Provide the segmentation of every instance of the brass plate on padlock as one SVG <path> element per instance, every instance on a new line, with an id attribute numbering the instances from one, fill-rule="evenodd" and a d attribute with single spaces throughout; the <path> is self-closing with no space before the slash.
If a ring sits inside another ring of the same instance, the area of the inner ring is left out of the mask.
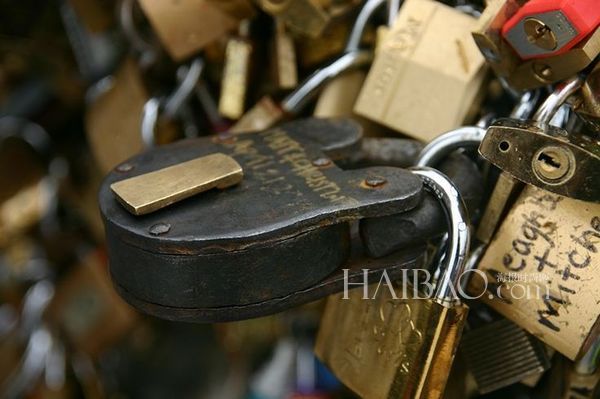
<path id="1" fill-rule="evenodd" d="M 403 212 L 416 206 L 421 199 L 422 183 L 415 175 L 401 169 L 382 167 L 342 171 L 331 161 L 337 157 L 347 157 L 360 144 L 361 130 L 357 124 L 348 120 L 333 121 L 308 119 L 263 132 L 237 136 L 229 134 L 184 141 L 156 148 L 129 160 L 130 170 L 116 170 L 107 177 L 100 191 L 99 202 L 106 229 L 112 276 L 119 288 L 135 300 L 162 307 L 192 309 L 247 305 L 285 296 L 313 285 L 321 280 L 342 264 L 348 255 L 348 227 L 345 222 L 363 217 Z M 244 179 L 240 184 L 223 191 L 210 191 L 141 217 L 132 216 L 115 199 L 109 186 L 115 182 L 217 152 L 232 156 L 244 169 Z"/>
<path id="2" fill-rule="evenodd" d="M 119 181 L 111 185 L 111 189 L 126 209 L 136 215 L 144 215 L 155 211 L 199 193 L 215 188 L 223 189 L 239 183 L 243 177 L 242 167 L 232 158 L 226 155 L 217 153 L 188 161 L 142 175 Z"/>
<path id="3" fill-rule="evenodd" d="M 468 312 L 467 306 L 446 308 L 428 299 L 403 299 L 402 290 L 397 287 L 393 297 L 388 285 L 381 284 L 376 295 L 376 286 L 370 286 L 369 298 L 363 299 L 364 292 L 360 288 L 349 291 L 347 299 L 343 299 L 343 293 L 330 297 L 323 315 L 315 347 L 315 353 L 336 375 L 343 383 L 363 398 L 376 399 L 406 398 L 425 399 L 442 398 L 449 372 Z"/>
<path id="4" fill-rule="evenodd" d="M 355 113 L 426 142 L 445 132 L 462 125 L 471 107 L 476 103 L 485 75 L 485 61 L 472 40 L 471 31 L 477 23 L 476 19 L 450 7 L 432 0 L 406 0 L 403 5 L 398 16 L 377 53 L 355 107 Z"/>
<path id="5" fill-rule="evenodd" d="M 600 243 L 600 205 L 566 198 L 532 187 L 527 187 L 504 221 L 478 267 L 489 279 L 488 290 L 481 298 L 494 309 L 522 327 L 567 357 L 574 360 L 592 344 L 598 333 L 598 325 L 600 289 L 600 256 L 598 251 Z M 485 283 L 480 279 L 473 277 L 469 289 L 473 295 L 479 295 Z M 503 283 L 503 279 L 513 281 Z"/>
<path id="6" fill-rule="evenodd" d="M 565 129 L 549 126 L 544 130 L 534 122 L 520 121 L 506 118 L 495 121 L 489 128 L 479 148 L 480 154 L 492 163 L 521 181 L 558 194 L 585 201 L 600 202 L 600 144 L 595 140 L 586 136 L 570 134 Z"/>

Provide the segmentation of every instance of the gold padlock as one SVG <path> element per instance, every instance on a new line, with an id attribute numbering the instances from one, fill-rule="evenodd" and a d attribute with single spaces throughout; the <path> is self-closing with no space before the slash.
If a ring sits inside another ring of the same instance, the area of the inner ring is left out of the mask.
<path id="1" fill-rule="evenodd" d="M 365 72 L 360 70 L 355 70 L 344 73 L 325 85 L 316 103 L 313 116 L 324 118 L 349 116 L 353 114 L 354 105 L 366 76 Z"/>
<path id="2" fill-rule="evenodd" d="M 486 71 L 484 59 L 473 42 L 470 32 L 477 23 L 476 19 L 457 10 L 432 0 L 407 0 L 403 5 L 396 20 L 379 49 L 355 107 L 355 113 L 427 142 L 442 133 L 463 125 L 471 107 L 477 103 Z"/>
<path id="3" fill-rule="evenodd" d="M 570 359 L 575 360 L 588 350 L 598 333 L 600 310 L 597 305 L 597 300 L 600 296 L 600 256 L 598 250 L 600 235 L 600 205 L 562 197 L 528 185 L 511 210 L 493 239 L 478 267 L 489 279 L 488 283 L 479 278 L 472 278 L 470 288 L 472 293 L 478 295 L 487 290 L 481 298 L 488 305 Z"/>
<path id="4" fill-rule="evenodd" d="M 284 90 L 288 89 L 292 89 L 296 87 L 298 83 L 298 78 L 296 54 L 295 46 L 292 38 L 286 30 L 285 26 L 281 20 L 275 19 L 275 31 L 273 41 L 273 58 L 275 79 L 277 87 Z"/>
<path id="5" fill-rule="evenodd" d="M 101 171 L 106 173 L 121 162 L 127 159 L 144 148 L 140 130 L 143 107 L 149 97 L 142 80 L 141 72 L 136 62 L 132 59 L 126 59 L 113 78 L 101 81 L 100 85 L 105 84 L 98 96 L 89 104 L 85 117 L 86 131 L 93 155 Z"/>
<path id="6" fill-rule="evenodd" d="M 263 10 L 275 17 L 281 18 L 289 28 L 301 34 L 311 37 L 318 37 L 323 31 L 327 25 L 331 17 L 325 10 L 322 4 L 316 0 L 259 0 L 258 3 Z"/>
<path id="7" fill-rule="evenodd" d="M 231 31 L 235 30 L 239 22 L 233 15 L 224 11 L 222 7 L 216 6 L 214 1 L 204 0 L 184 0 L 172 2 L 168 2 L 161 0 L 140 0 L 139 4 L 150 22 L 161 42 L 171 57 L 176 61 L 181 61 L 197 53 L 211 42 Z"/>
<path id="8" fill-rule="evenodd" d="M 154 103 L 146 90 L 139 65 L 133 59 L 127 58 L 114 76 L 105 78 L 96 84 L 90 91 L 89 102 L 85 117 L 86 133 L 95 159 L 101 172 L 106 173 L 119 164 L 145 148 L 143 133 L 145 111 L 149 103 Z M 151 134 L 157 143 L 165 143 L 173 140 L 178 134 L 176 127 L 170 120 L 157 121 L 152 128 L 157 130 Z"/>
<path id="9" fill-rule="evenodd" d="M 447 253 L 439 268 L 440 274 L 434 296 L 427 299 L 406 296 L 406 287 L 396 289 L 387 278 L 384 288 L 379 283 L 372 299 L 368 294 L 369 290 L 366 281 L 362 290 L 347 291 L 329 298 L 322 319 L 315 347 L 316 355 L 327 364 L 342 382 L 362 397 L 373 399 L 388 398 L 443 398 L 449 372 L 466 318 L 468 308 L 460 303 L 456 294 L 459 280 L 463 270 L 469 243 L 469 234 L 466 222 L 466 211 L 458 193 L 450 181 L 438 172 L 431 170 L 415 171 L 423 178 L 426 187 L 437 195 L 447 212 L 450 226 Z"/>
<path id="10" fill-rule="evenodd" d="M 245 21 L 240 26 L 240 35 L 229 39 L 226 48 L 225 59 L 225 63 L 221 85 L 221 93 L 219 99 L 219 111 L 221 115 L 230 119 L 239 119 L 244 112 L 247 89 L 248 88 L 251 59 L 253 48 L 252 43 L 248 40 L 249 28 L 249 21 Z"/>

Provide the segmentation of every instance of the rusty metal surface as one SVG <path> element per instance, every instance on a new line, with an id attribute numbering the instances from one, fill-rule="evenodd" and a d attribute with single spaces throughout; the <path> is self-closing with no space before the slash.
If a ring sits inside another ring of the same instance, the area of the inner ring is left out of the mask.
<path id="1" fill-rule="evenodd" d="M 395 251 L 415 245 L 419 245 L 428 240 L 442 235 L 447 229 L 445 216 L 443 210 L 434 196 L 427 194 L 420 205 L 414 209 L 404 213 L 390 216 L 364 219 L 360 221 L 361 235 L 370 256 L 378 257 L 387 255 Z M 440 165 L 440 170 L 448 176 L 456 185 L 460 191 L 471 217 L 481 204 L 483 193 L 483 179 L 475 163 L 464 155 L 455 153 Z"/>
<path id="2" fill-rule="evenodd" d="M 311 302 L 342 291 L 344 287 L 344 268 L 348 269 L 348 283 L 360 283 L 364 281 L 363 269 L 368 269 L 368 281 L 373 282 L 379 281 L 385 271 L 392 281 L 402 279 L 404 270 L 424 267 L 425 255 L 425 246 L 418 246 L 398 252 L 386 257 L 377 259 L 367 258 L 360 247 L 360 241 L 357 239 L 352 242 L 354 255 L 341 267 L 324 279 L 300 290 L 295 291 L 281 297 L 275 297 L 251 304 L 210 308 L 181 308 L 164 306 L 142 301 L 117 284 L 116 289 L 123 298 L 141 312 L 157 317 L 175 321 L 210 323 L 242 320 L 269 315 Z M 349 286 L 353 288 L 358 286 Z"/>
<path id="3" fill-rule="evenodd" d="M 173 308 L 208 308 L 247 305 L 285 296 L 318 283 L 344 262 L 349 252 L 347 222 L 356 219 L 401 213 L 416 207 L 421 201 L 422 187 L 420 179 L 406 170 L 388 167 L 380 167 L 343 171 L 333 163 L 327 153 L 339 156 L 360 141 L 360 126 L 348 120 L 332 121 L 311 119 L 292 123 L 260 133 L 188 140 L 154 149 L 131 159 L 110 173 L 99 193 L 100 206 L 106 229 L 111 275 L 121 290 L 140 301 Z M 222 191 L 207 192 L 141 218 L 130 215 L 117 201 L 108 187 L 116 181 L 215 152 L 221 152 L 234 158 L 244 168 L 245 178 L 239 185 Z M 319 144 L 304 136 L 318 137 Z"/>

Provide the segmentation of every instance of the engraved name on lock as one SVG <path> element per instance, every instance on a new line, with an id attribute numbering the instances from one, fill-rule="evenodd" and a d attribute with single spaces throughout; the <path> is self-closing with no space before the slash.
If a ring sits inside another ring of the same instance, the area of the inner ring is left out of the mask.
<path id="1" fill-rule="evenodd" d="M 597 281 L 600 277 L 600 205 L 571 199 L 553 194 L 537 188 L 527 187 L 503 223 L 478 267 L 488 276 L 488 291 L 481 298 L 499 312 L 520 325 L 546 343 L 574 361 L 586 351 L 598 329 L 600 286 Z M 470 292 L 481 292 L 482 280 L 475 277 L 471 282 Z"/>

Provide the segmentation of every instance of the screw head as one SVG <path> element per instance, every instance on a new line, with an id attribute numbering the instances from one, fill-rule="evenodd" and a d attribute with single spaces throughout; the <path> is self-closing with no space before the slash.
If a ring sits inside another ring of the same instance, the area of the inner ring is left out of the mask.
<path id="1" fill-rule="evenodd" d="M 322 158 L 318 158 L 312 161 L 312 165 L 318 167 L 325 167 L 331 165 L 331 160 L 327 158 L 321 157 Z"/>
<path id="2" fill-rule="evenodd" d="M 117 172 L 123 173 L 131 171 L 134 167 L 132 164 L 128 163 L 124 163 L 117 166 L 116 169 Z"/>
<path id="3" fill-rule="evenodd" d="M 171 225 L 167 223 L 161 222 L 160 222 L 153 225 L 149 228 L 149 233 L 152 235 L 157 236 L 165 234 L 169 232 L 171 228 Z"/>
<path id="4" fill-rule="evenodd" d="M 369 177 L 365 179 L 365 183 L 368 187 L 375 188 L 380 187 L 386 184 L 387 180 L 381 177 L 373 176 L 375 177 Z"/>

